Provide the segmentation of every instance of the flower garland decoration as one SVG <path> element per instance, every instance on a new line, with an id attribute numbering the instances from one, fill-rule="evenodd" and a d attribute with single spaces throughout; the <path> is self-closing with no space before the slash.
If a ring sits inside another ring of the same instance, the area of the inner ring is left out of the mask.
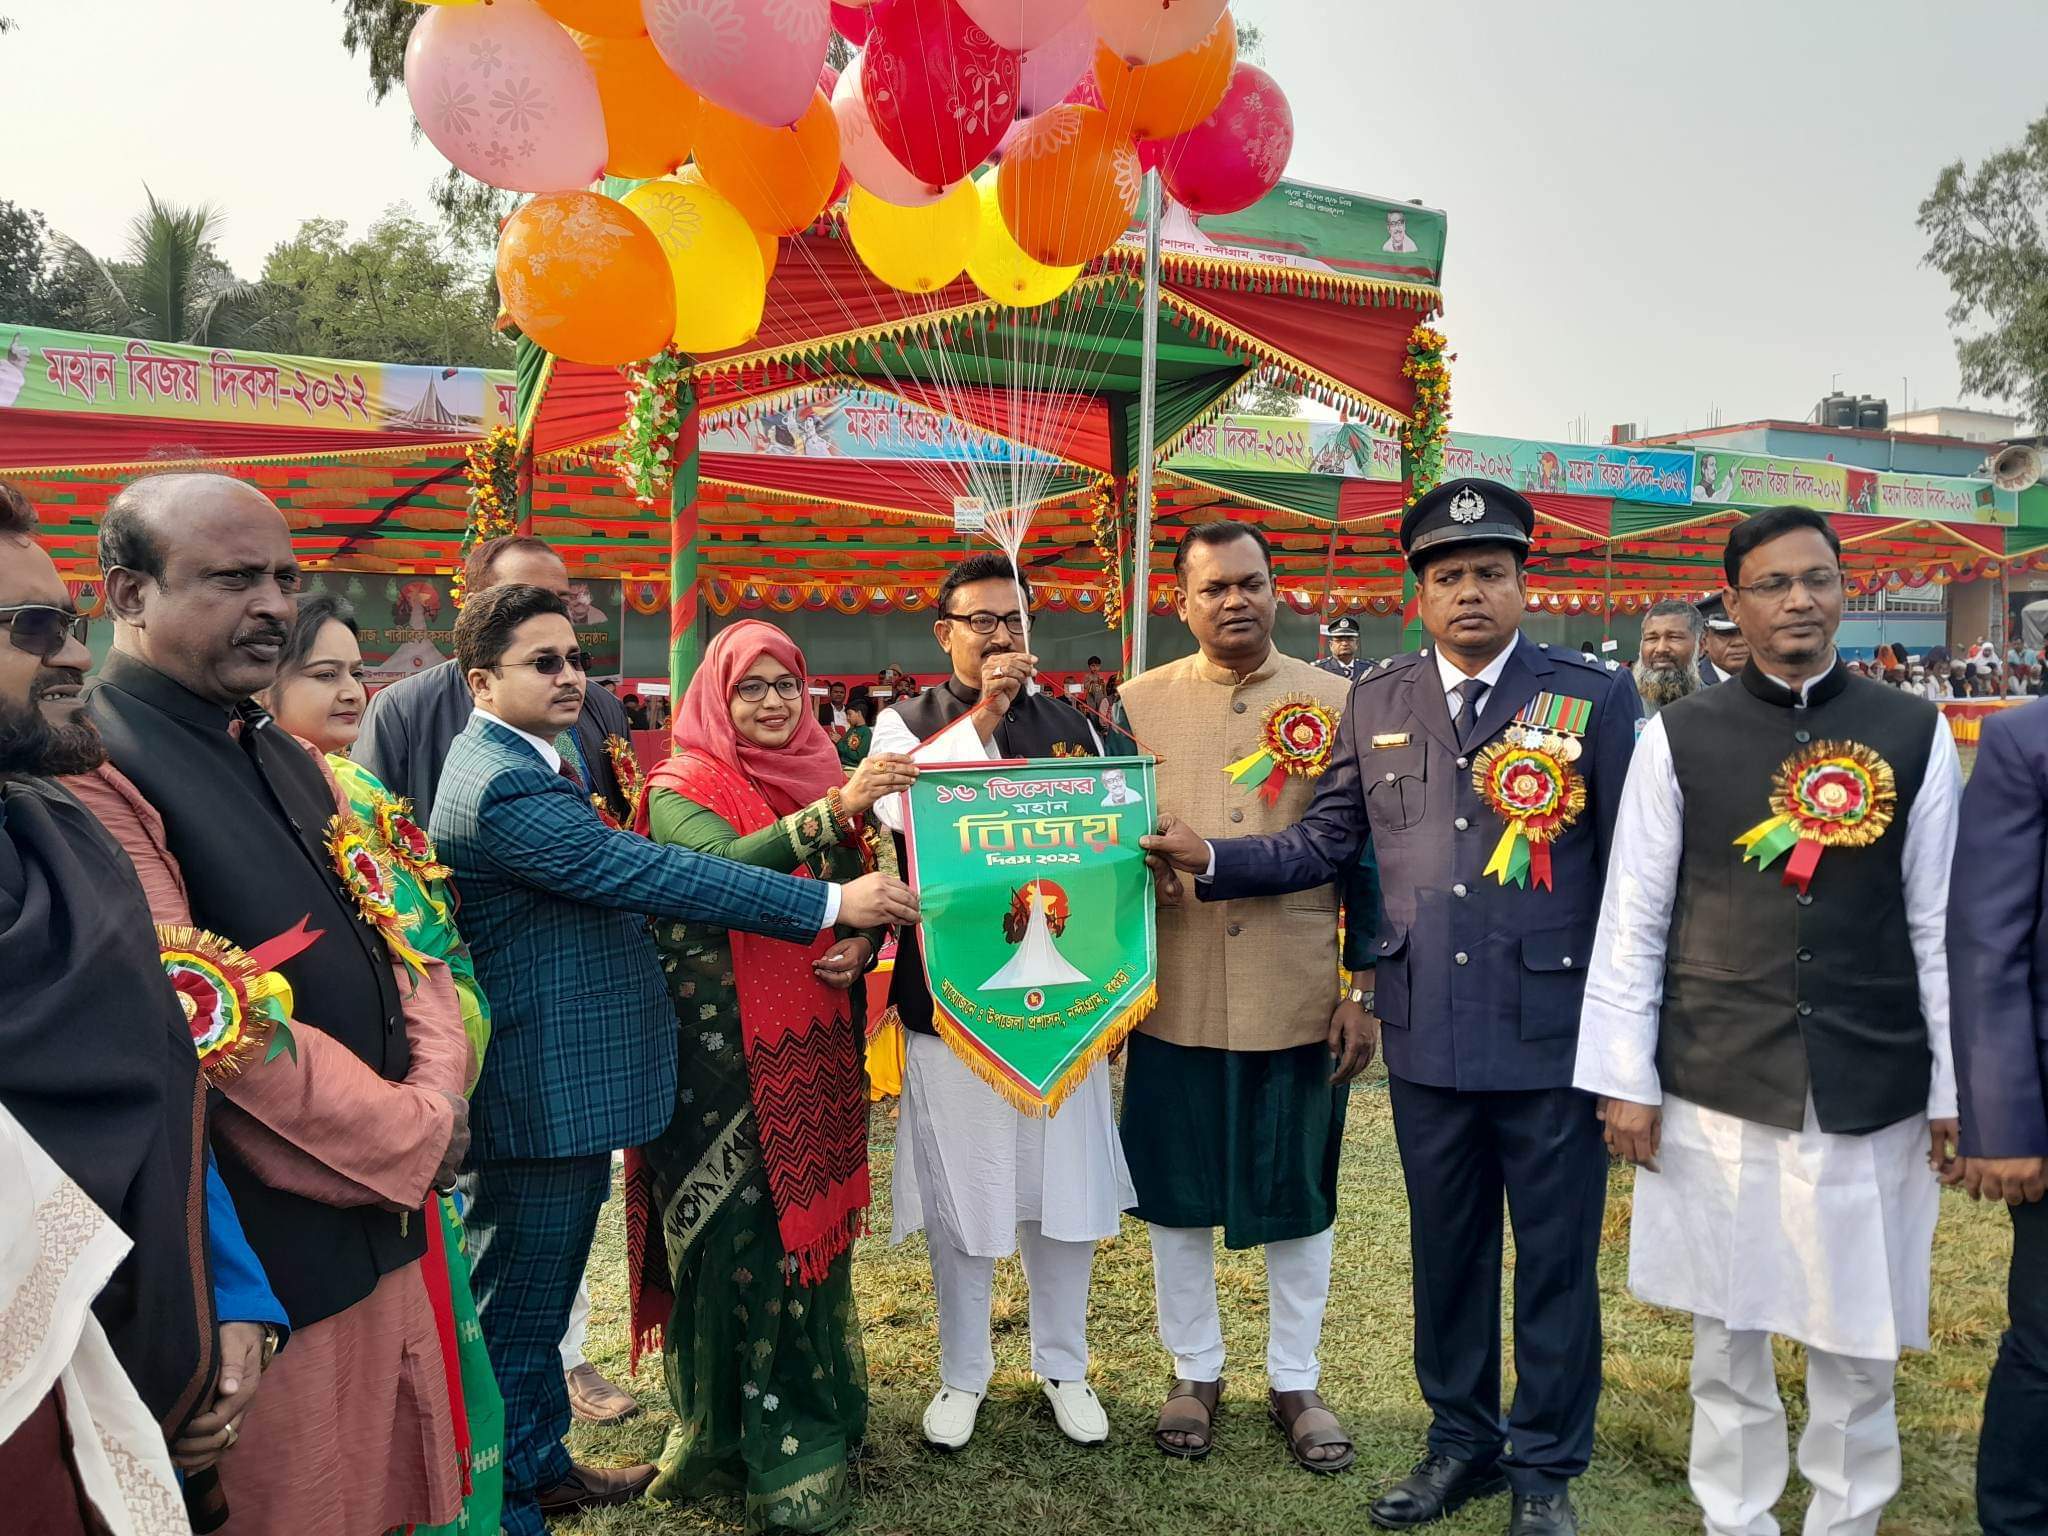
<path id="1" fill-rule="evenodd" d="M 1449 363 L 1455 359 L 1446 355 L 1447 341 L 1442 333 L 1426 323 L 1418 323 L 1410 333 L 1401 372 L 1415 385 L 1415 407 L 1410 420 L 1401 428 L 1401 449 L 1410 469 L 1410 482 L 1404 504 L 1410 506 L 1442 480 L 1444 451 L 1450 429 L 1451 396 Z"/>
<path id="2" fill-rule="evenodd" d="M 1276 805 L 1288 776 L 1314 780 L 1327 769 L 1339 724 L 1334 713 L 1306 694 L 1283 697 L 1268 712 L 1261 726 L 1261 745 L 1256 751 L 1223 769 L 1233 783 L 1252 785 L 1266 805 Z"/>
<path id="3" fill-rule="evenodd" d="M 1529 746 L 1527 733 L 1512 733 L 1485 748 L 1473 765 L 1472 782 L 1481 799 L 1507 823 L 1483 873 L 1497 878 L 1499 883 L 1553 889 L 1550 844 L 1585 811 L 1586 787 L 1563 750 L 1554 750 L 1548 740 Z"/>
<path id="4" fill-rule="evenodd" d="M 673 447 L 682 422 L 678 388 L 689 364 L 672 346 L 625 370 L 632 387 L 625 393 L 628 409 L 614 463 L 616 472 L 641 506 L 651 506 L 667 492 L 674 478 Z"/>
<path id="5" fill-rule="evenodd" d="M 464 560 L 476 545 L 516 531 L 511 509 L 518 498 L 517 435 L 509 425 L 493 428 L 480 443 L 472 445 L 466 455 L 464 477 L 469 487 L 469 518 L 459 549 L 451 585 L 451 600 L 459 610 L 465 597 Z"/>
<path id="6" fill-rule="evenodd" d="M 1774 814 L 1734 840 L 1745 851 L 1743 859 L 1763 870 L 1790 853 L 1781 882 L 1806 895 L 1822 854 L 1829 847 L 1865 848 L 1875 843 L 1891 825 L 1898 803 L 1893 767 L 1877 752 L 1858 743 L 1818 742 L 1787 759 L 1774 776 L 1771 801 Z"/>
<path id="7" fill-rule="evenodd" d="M 1123 573 L 1118 548 L 1113 482 L 1105 479 L 1098 482 L 1091 504 L 1091 531 L 1104 570 L 1103 615 L 1105 627 L 1113 630 L 1120 627 L 1125 599 Z"/>
<path id="8" fill-rule="evenodd" d="M 628 811 L 626 821 L 628 826 L 637 826 L 646 788 L 645 775 L 629 739 L 612 733 L 605 738 L 604 748 Z"/>
<path id="9" fill-rule="evenodd" d="M 409 931 L 418 925 L 418 915 L 401 913 L 384 843 L 353 812 L 336 814 L 327 824 L 326 846 L 334 869 L 365 922 L 379 931 L 389 949 L 422 975 L 431 959 L 412 944 Z"/>
<path id="10" fill-rule="evenodd" d="M 162 963 L 183 1011 L 204 1074 L 216 1085 L 238 1074 L 260 1052 L 265 1063 L 285 1054 L 297 1062 L 296 1044 L 288 1024 L 293 1002 L 291 986 L 276 968 L 308 948 L 323 935 L 317 930 L 308 931 L 304 917 L 290 930 L 248 952 L 212 932 L 188 925 L 156 925 Z"/>

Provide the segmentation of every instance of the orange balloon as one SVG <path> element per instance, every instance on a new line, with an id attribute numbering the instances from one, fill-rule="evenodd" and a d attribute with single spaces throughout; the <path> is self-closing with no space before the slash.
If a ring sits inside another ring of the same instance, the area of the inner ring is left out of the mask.
<path id="1" fill-rule="evenodd" d="M 646 35 L 647 31 L 639 0 L 538 0 L 541 9 L 569 29 L 597 36 L 622 38 Z"/>
<path id="2" fill-rule="evenodd" d="M 807 227 L 824 211 L 836 186 L 841 162 L 839 124 L 823 91 L 814 91 L 812 103 L 794 125 L 768 128 L 706 101 L 698 130 L 695 160 L 707 183 L 732 203 L 758 232 L 773 235 L 795 235 Z"/>
<path id="3" fill-rule="evenodd" d="M 1235 20 L 1226 10 L 1202 44 L 1192 50 L 1154 64 L 1131 67 L 1098 40 L 1094 73 L 1102 103 L 1120 132 L 1140 140 L 1177 136 L 1206 120 L 1220 105 L 1228 89 L 1237 57 Z"/>
<path id="4" fill-rule="evenodd" d="M 646 224 L 618 201 L 584 190 L 541 194 L 519 208 L 502 227 L 497 256 L 497 275 L 506 310 L 529 338 L 555 356 L 590 365 L 615 366 L 649 357 L 667 344 L 675 327 L 674 287 L 662 248 Z"/>
<path id="5" fill-rule="evenodd" d="M 779 237 L 755 231 L 760 245 L 765 277 L 772 282 L 779 258 Z"/>
<path id="6" fill-rule="evenodd" d="M 1142 171 L 1129 135 L 1118 132 L 1105 111 L 1067 103 L 1028 119 L 1005 152 L 997 173 L 998 201 L 1003 220 L 1014 240 L 1030 257 L 1048 266 L 1072 266 L 1096 257 L 1126 231 L 1137 208 Z"/>
<path id="7" fill-rule="evenodd" d="M 672 172 L 688 159 L 704 106 L 701 98 L 668 69 L 648 37 L 610 37 L 572 33 L 595 77 L 609 146 L 604 169 L 615 177 L 649 180 Z"/>

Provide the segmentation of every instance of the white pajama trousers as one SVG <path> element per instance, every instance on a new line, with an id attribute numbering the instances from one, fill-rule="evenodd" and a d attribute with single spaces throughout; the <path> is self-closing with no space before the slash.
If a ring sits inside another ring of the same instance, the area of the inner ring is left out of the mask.
<path id="1" fill-rule="evenodd" d="M 1717 1319 L 1697 1314 L 1690 1390 L 1695 1404 L 1689 1479 L 1709 1536 L 1779 1536 L 1780 1526 L 1771 1513 L 1788 1479 L 1787 1418 L 1775 1384 L 1770 1333 L 1730 1330 Z M 1883 1509 L 1901 1486 L 1901 1456 L 1894 1394 L 1895 1360 L 1853 1358 L 1807 1347 L 1808 1423 L 1798 1445 L 1798 1466 L 1814 1492 L 1803 1526 L 1803 1536 L 1875 1536 Z"/>
<path id="2" fill-rule="evenodd" d="M 1064 1241 L 1044 1236 L 1037 1220 L 1017 1223 L 1018 1247 L 1028 1287 L 1033 1370 L 1048 1381 L 1085 1381 L 1087 1370 L 1086 1320 L 1095 1241 Z M 942 1381 L 949 1388 L 978 1395 L 986 1391 L 994 1369 L 990 1327 L 991 1290 L 996 1258 L 971 1255 L 946 1239 L 937 1226 L 927 1228 L 937 1307 Z"/>
<path id="3" fill-rule="evenodd" d="M 1150 1229 L 1155 1275 L 1155 1296 L 1160 1343 L 1174 1357 L 1176 1377 L 1198 1383 L 1220 1380 L 1225 1353 L 1215 1275 L 1213 1228 L 1172 1228 L 1154 1225 Z M 1334 1227 L 1305 1238 L 1269 1243 L 1264 1248 L 1269 1294 L 1268 1384 L 1275 1391 L 1316 1390 L 1319 1380 L 1318 1344 L 1329 1293 Z"/>

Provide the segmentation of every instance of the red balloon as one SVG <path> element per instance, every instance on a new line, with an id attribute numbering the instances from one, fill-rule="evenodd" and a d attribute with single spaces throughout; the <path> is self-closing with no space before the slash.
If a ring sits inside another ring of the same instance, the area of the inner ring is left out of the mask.
<path id="1" fill-rule="evenodd" d="M 1294 133 L 1291 108 L 1277 83 L 1262 68 L 1239 62 L 1222 103 L 1210 117 L 1191 130 L 1165 142 L 1161 152 L 1163 181 L 1169 194 L 1195 214 L 1225 214 L 1241 210 L 1258 201 L 1279 182 L 1291 155 Z"/>
<path id="2" fill-rule="evenodd" d="M 1020 55 L 999 46 L 952 0 L 893 0 L 875 11 L 862 71 L 862 90 L 876 134 L 892 155 L 918 178 L 935 186 L 947 186 L 963 178 L 986 159 L 1016 117 Z"/>
<path id="3" fill-rule="evenodd" d="M 872 24 L 872 12 L 868 9 L 842 3 L 838 0 L 834 0 L 829 9 L 834 29 L 857 49 L 865 44 Z"/>

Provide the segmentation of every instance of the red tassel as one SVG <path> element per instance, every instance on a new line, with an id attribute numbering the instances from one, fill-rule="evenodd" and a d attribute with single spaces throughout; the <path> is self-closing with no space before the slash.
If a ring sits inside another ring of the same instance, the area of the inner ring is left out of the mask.
<path id="1" fill-rule="evenodd" d="M 1802 894 L 1807 894 L 1824 846 L 1817 841 L 1802 838 L 1795 845 L 1788 858 L 1782 881 L 1784 885 L 1794 887 Z"/>
<path id="2" fill-rule="evenodd" d="M 1548 843 L 1531 841 L 1530 846 L 1530 857 L 1529 870 L 1532 886 L 1546 890 L 1553 889 L 1550 847 Z"/>
<path id="3" fill-rule="evenodd" d="M 1261 786 L 1258 792 L 1260 799 L 1269 807 L 1276 807 L 1285 783 L 1286 773 L 1284 767 L 1276 765 Z"/>

